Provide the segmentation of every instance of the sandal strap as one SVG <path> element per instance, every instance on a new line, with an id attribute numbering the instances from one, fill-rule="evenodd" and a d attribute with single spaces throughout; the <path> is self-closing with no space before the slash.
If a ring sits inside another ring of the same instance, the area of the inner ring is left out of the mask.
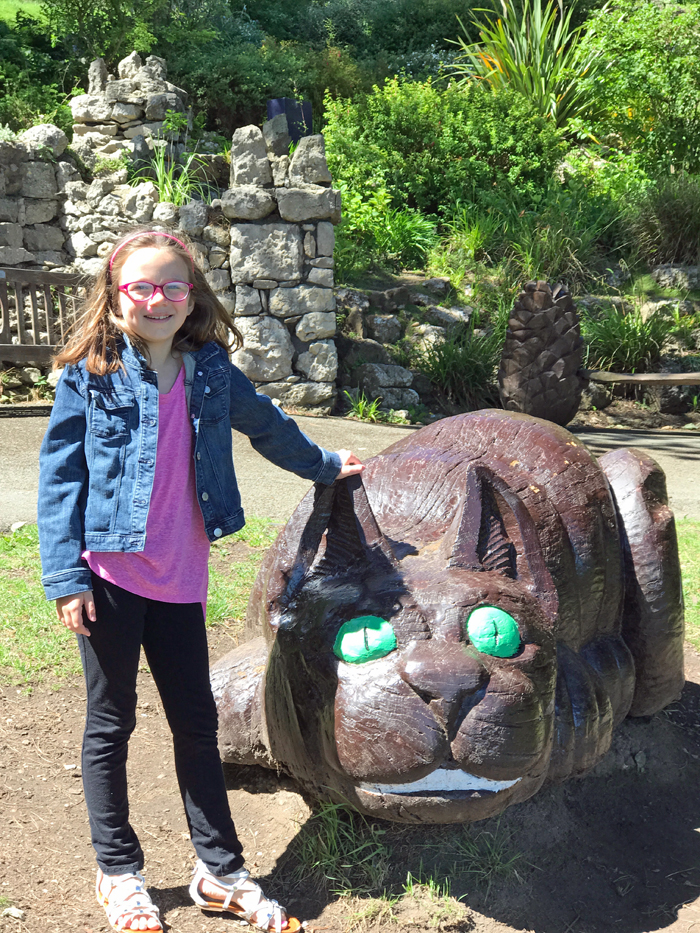
<path id="1" fill-rule="evenodd" d="M 152 901 L 145 887 L 145 880 L 142 874 L 138 872 L 109 876 L 100 871 L 98 875 L 96 888 L 98 896 L 107 914 L 108 920 L 114 929 L 124 929 L 126 923 L 139 916 L 156 919 L 160 924 L 159 915 L 159 909 Z M 157 929 L 151 933 L 158 933 Z M 103 886 L 104 881 L 108 883 Z"/>
<path id="2" fill-rule="evenodd" d="M 200 859 L 195 868 L 195 878 L 196 888 L 203 879 L 220 890 L 225 899 L 217 904 L 223 910 L 230 910 L 242 919 L 272 933 L 282 933 L 283 916 L 287 915 L 276 901 L 265 896 L 260 885 L 251 878 L 248 871 L 244 869 L 238 872 L 225 876 L 215 876 L 206 867 Z M 231 908 L 232 901 L 236 904 L 236 908 Z"/>

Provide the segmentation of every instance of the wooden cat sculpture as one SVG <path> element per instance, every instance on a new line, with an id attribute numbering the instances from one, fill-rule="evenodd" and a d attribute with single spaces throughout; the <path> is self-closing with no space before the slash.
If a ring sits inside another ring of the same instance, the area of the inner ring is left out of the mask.
<path id="1" fill-rule="evenodd" d="M 219 710 L 223 760 L 283 769 L 314 797 L 349 802 L 363 812 L 397 821 L 440 823 L 480 820 L 532 796 L 546 780 L 560 780 L 589 770 L 608 750 L 613 729 L 626 715 L 649 716 L 677 698 L 683 685 L 683 615 L 680 572 L 673 516 L 667 504 L 664 475 L 656 463 L 638 450 L 616 450 L 597 461 L 566 429 L 523 415 L 491 409 L 446 419 L 417 431 L 370 460 L 363 475 L 309 491 L 265 558 L 249 603 L 246 641 L 216 664 L 211 675 Z"/>

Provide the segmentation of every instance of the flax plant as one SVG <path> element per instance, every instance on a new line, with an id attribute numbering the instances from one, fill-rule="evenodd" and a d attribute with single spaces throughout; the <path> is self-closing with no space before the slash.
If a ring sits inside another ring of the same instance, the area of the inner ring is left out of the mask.
<path id="1" fill-rule="evenodd" d="M 591 111 L 595 103 L 591 79 L 606 66 L 590 48 L 584 51 L 580 43 L 583 26 L 572 28 L 571 23 L 573 4 L 565 13 L 562 0 L 549 0 L 543 7 L 543 0 L 522 0 L 521 4 L 510 0 L 499 0 L 500 10 L 479 9 L 474 12 L 486 14 L 485 22 L 473 15 L 472 20 L 479 31 L 480 42 L 467 43 L 461 36 L 454 42 L 461 50 L 452 68 L 459 81 L 484 80 L 496 91 L 504 86 L 519 91 L 535 106 L 541 115 L 553 120 L 557 128 L 564 128 L 570 121 Z M 467 32 L 462 21 L 458 18 L 462 31 Z"/>

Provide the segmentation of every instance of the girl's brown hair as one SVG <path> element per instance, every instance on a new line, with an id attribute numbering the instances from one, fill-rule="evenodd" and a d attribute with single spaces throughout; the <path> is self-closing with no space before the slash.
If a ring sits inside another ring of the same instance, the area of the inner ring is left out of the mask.
<path id="1" fill-rule="evenodd" d="M 82 312 L 71 328 L 71 335 L 66 345 L 54 358 L 54 369 L 85 360 L 88 372 L 101 375 L 115 372 L 122 366 L 117 347 L 121 335 L 126 331 L 132 343 L 148 359 L 147 347 L 141 339 L 130 331 L 121 318 L 118 287 L 121 269 L 129 255 L 142 248 L 155 248 L 165 250 L 181 258 L 192 271 L 194 307 L 173 340 L 173 349 L 183 352 L 199 350 L 206 342 L 214 342 L 228 351 L 242 346 L 242 336 L 234 324 L 231 316 L 220 303 L 193 259 L 193 253 L 165 232 L 161 233 L 144 228 L 142 233 L 132 230 L 117 242 L 98 273 L 84 300 Z M 178 239 L 185 239 L 178 230 Z"/>

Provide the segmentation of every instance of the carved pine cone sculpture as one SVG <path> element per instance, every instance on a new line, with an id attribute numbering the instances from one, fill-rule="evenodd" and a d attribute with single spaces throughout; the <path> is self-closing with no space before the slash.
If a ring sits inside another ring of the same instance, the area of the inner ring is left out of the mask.
<path id="1" fill-rule="evenodd" d="M 583 356 L 583 344 L 578 316 L 571 296 L 563 286 L 557 285 L 553 291 L 545 281 L 526 283 L 524 290 L 517 297 L 510 317 L 498 375 L 500 397 L 504 408 L 511 411 L 521 412 L 565 426 L 575 415 L 587 380 L 580 372 Z"/>

